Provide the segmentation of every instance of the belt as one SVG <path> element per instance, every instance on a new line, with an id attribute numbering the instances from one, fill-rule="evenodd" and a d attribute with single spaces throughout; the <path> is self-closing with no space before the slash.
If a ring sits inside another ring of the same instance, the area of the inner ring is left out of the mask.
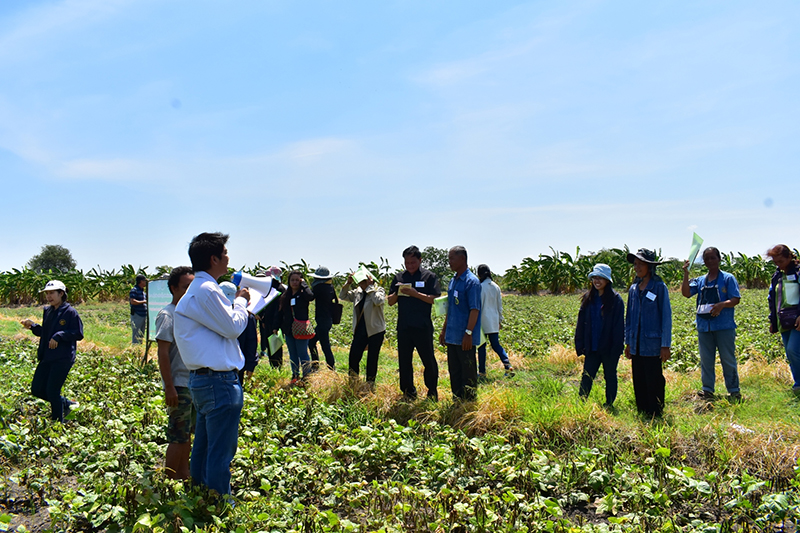
<path id="1" fill-rule="evenodd" d="M 195 370 L 190 371 L 191 374 L 202 375 L 209 375 L 226 373 L 231 372 L 237 372 L 234 370 L 218 371 L 207 367 L 203 367 Z"/>

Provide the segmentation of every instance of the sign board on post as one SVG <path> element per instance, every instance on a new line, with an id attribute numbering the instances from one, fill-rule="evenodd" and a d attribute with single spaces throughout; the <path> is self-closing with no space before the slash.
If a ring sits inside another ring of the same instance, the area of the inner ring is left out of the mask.
<path id="1" fill-rule="evenodd" d="M 148 341 L 155 342 L 156 328 L 155 321 L 159 312 L 172 301 L 172 296 L 168 288 L 168 280 L 164 279 L 160 279 L 148 282 L 147 298 L 148 328 Z"/>

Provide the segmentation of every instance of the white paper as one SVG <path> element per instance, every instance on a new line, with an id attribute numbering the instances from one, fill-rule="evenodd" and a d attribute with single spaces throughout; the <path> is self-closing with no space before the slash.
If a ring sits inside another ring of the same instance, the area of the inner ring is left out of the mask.
<path id="1" fill-rule="evenodd" d="M 259 313 L 262 310 L 279 295 L 278 291 L 272 287 L 268 295 L 264 295 L 252 288 L 249 288 L 250 296 L 250 301 L 248 305 L 247 310 L 254 315 Z"/>
<path id="2" fill-rule="evenodd" d="M 697 314 L 710 314 L 714 304 L 702 304 L 698 306 L 697 310 Z"/>

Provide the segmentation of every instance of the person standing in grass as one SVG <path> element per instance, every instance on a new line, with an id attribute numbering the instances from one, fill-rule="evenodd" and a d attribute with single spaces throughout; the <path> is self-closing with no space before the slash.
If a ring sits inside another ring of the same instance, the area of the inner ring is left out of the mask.
<path id="1" fill-rule="evenodd" d="M 248 311 L 248 321 L 247 326 L 237 340 L 244 357 L 244 366 L 239 370 L 238 377 L 244 391 L 245 380 L 251 377 L 258 363 L 258 349 L 257 322 L 254 315 Z M 227 281 L 219 284 L 224 294 L 232 306 L 234 303 L 238 289 L 232 282 Z"/>
<path id="2" fill-rule="evenodd" d="M 320 265 L 310 276 L 315 279 L 310 283 L 315 299 L 315 335 L 309 342 L 309 349 L 311 353 L 311 358 L 315 365 L 319 365 L 319 356 L 316 346 L 318 341 L 325 358 L 328 369 L 335 370 L 335 359 L 332 351 L 330 339 L 330 331 L 333 325 L 333 305 L 338 302 L 335 291 L 332 284 L 333 276 L 328 268 Z"/>
<path id="3" fill-rule="evenodd" d="M 22 320 L 21 324 L 32 331 L 34 335 L 40 337 L 37 356 L 39 362 L 33 376 L 31 391 L 34 396 L 49 402 L 51 407 L 51 419 L 63 423 L 71 408 L 78 404 L 61 395 L 61 390 L 76 359 L 76 342 L 83 339 L 83 324 L 76 310 L 67 301 L 67 289 L 63 282 L 56 280 L 50 280 L 42 291 L 49 305 L 44 307 L 42 325 L 37 324 L 29 319 Z"/>
<path id="4" fill-rule="evenodd" d="M 624 348 L 625 331 L 624 312 L 624 304 L 620 295 L 613 290 L 611 269 L 607 264 L 597 263 L 588 275 L 591 285 L 590 290 L 583 295 L 577 321 L 574 342 L 577 356 L 584 355 L 584 363 L 578 396 L 584 400 L 590 393 L 594 380 L 601 365 L 603 366 L 606 390 L 605 408 L 612 409 L 617 395 L 618 386 L 617 367 Z"/>
<path id="5" fill-rule="evenodd" d="M 655 271 L 657 263 L 654 251 L 642 248 L 635 254 L 629 252 L 627 259 L 633 266 L 636 276 L 629 290 L 625 332 L 625 354 L 632 362 L 633 386 L 638 411 L 651 418 L 660 418 L 663 412 L 665 393 L 665 381 L 662 365 L 670 358 L 672 325 L 670 300 L 667 287 Z"/>
<path id="6" fill-rule="evenodd" d="M 431 316 L 433 302 L 441 293 L 439 281 L 434 273 L 421 267 L 421 252 L 417 246 L 410 246 L 403 251 L 405 270 L 396 274 L 391 284 L 387 301 L 390 306 L 398 304 L 397 321 L 397 345 L 400 389 L 407 399 L 413 400 L 417 399 L 417 390 L 414 384 L 413 367 L 413 352 L 416 347 L 424 369 L 424 377 L 428 399 L 438 400 L 438 363 L 435 357 L 433 344 L 434 328 Z"/>
<path id="7" fill-rule="evenodd" d="M 481 284 L 481 330 L 486 337 L 492 348 L 499 357 L 504 366 L 506 377 L 513 376 L 514 370 L 510 363 L 508 356 L 499 341 L 499 335 L 502 319 L 502 296 L 500 288 L 493 280 L 490 268 L 484 264 L 480 264 L 477 269 L 478 277 Z M 478 378 L 486 378 L 486 359 L 487 353 L 486 342 L 478 347 Z"/>
<path id="8" fill-rule="evenodd" d="M 189 462 L 191 451 L 191 436 L 194 429 L 195 413 L 189 388 L 189 372 L 180 355 L 174 335 L 174 314 L 175 308 L 194 278 L 193 270 L 187 266 L 181 266 L 172 270 L 168 279 L 168 288 L 172 296 L 172 301 L 159 312 L 156 318 L 156 334 L 158 363 L 164 389 L 168 418 L 166 434 L 168 444 L 166 452 L 165 465 L 168 478 L 184 480 L 189 479 Z"/>
<path id="9" fill-rule="evenodd" d="M 148 280 L 144 275 L 140 274 L 136 276 L 135 284 L 130 291 L 129 298 L 131 318 L 132 336 L 132 344 L 140 344 L 145 335 L 147 316 L 147 300 L 145 290 Z"/>
<path id="10" fill-rule="evenodd" d="M 360 374 L 360 365 L 365 350 L 367 351 L 366 374 L 366 381 L 370 389 L 374 389 L 377 373 L 380 350 L 385 336 L 384 304 L 386 299 L 385 291 L 369 276 L 352 289 L 353 279 L 352 275 L 348 275 L 347 280 L 340 292 L 339 298 L 346 301 L 353 302 L 353 317 L 352 321 L 353 335 L 349 356 L 349 373 L 352 378 Z"/>
<path id="11" fill-rule="evenodd" d="M 291 385 L 301 385 L 301 377 L 306 378 L 312 371 L 308 349 L 308 338 L 303 339 L 295 338 L 292 332 L 292 325 L 294 321 L 309 321 L 309 303 L 314 300 L 314 295 L 305 280 L 301 271 L 296 270 L 289 272 L 287 289 L 280 299 L 279 308 L 273 327 L 273 333 L 276 334 L 280 328 L 284 335 L 286 345 L 288 349 L 292 376 Z"/>
<path id="12" fill-rule="evenodd" d="M 218 232 L 199 234 L 193 238 L 189 246 L 189 254 L 196 276 L 176 306 L 174 314 L 174 335 L 183 362 L 190 371 L 189 387 L 197 414 L 195 434 L 190 463 L 190 475 L 194 484 L 205 486 L 221 495 L 230 495 L 230 466 L 238 445 L 238 431 L 244 396 L 237 372 L 244 366 L 244 359 L 237 340 L 247 326 L 249 291 L 245 288 L 239 290 L 232 307 L 216 281 L 228 272 L 229 259 L 226 247 L 228 236 Z"/>
<path id="13" fill-rule="evenodd" d="M 272 276 L 272 287 L 278 292 L 278 296 L 269 302 L 256 317 L 259 323 L 259 330 L 261 350 L 260 357 L 267 356 L 270 366 L 274 368 L 278 368 L 282 366 L 282 359 L 283 351 L 282 346 L 278 346 L 274 351 L 270 348 L 269 339 L 273 332 L 273 326 L 278 316 L 281 297 L 287 289 L 281 282 L 282 269 L 276 266 L 272 266 L 264 273 Z"/>
<path id="14" fill-rule="evenodd" d="M 800 264 L 794 254 L 788 246 L 782 244 L 772 247 L 767 253 L 777 268 L 772 277 L 768 296 L 770 329 L 770 333 L 776 333 L 780 332 L 793 379 L 793 393 L 800 395 Z"/>
<path id="15" fill-rule="evenodd" d="M 468 268 L 467 250 L 462 246 L 455 246 L 448 251 L 449 268 L 456 273 L 451 280 L 448 289 L 448 309 L 444 324 L 439 336 L 440 345 L 446 346 L 451 389 L 455 399 L 473 401 L 477 399 L 477 367 L 475 343 L 480 336 L 481 285 L 478 279 Z"/>
<path id="16" fill-rule="evenodd" d="M 715 358 L 718 350 L 726 387 L 729 397 L 732 401 L 741 401 L 737 361 L 735 355 L 736 324 L 734 320 L 734 308 L 740 301 L 740 293 L 737 280 L 733 275 L 720 270 L 721 254 L 716 247 L 708 247 L 703 252 L 703 261 L 708 270 L 708 274 L 689 280 L 689 260 L 683 263 L 683 280 L 681 288 L 682 295 L 687 298 L 696 295 L 696 321 L 701 369 L 702 388 L 698 393 L 699 397 L 708 400 L 713 400 L 715 389 Z"/>

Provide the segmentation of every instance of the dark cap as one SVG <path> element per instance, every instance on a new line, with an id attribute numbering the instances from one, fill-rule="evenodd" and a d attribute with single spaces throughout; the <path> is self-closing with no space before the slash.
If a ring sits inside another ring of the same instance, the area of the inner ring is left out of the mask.
<path id="1" fill-rule="evenodd" d="M 654 251 L 645 248 L 640 248 L 635 254 L 630 252 L 627 256 L 627 261 L 632 264 L 636 258 L 645 263 L 655 265 L 659 265 L 663 263 L 656 261 L 656 255 Z"/>

